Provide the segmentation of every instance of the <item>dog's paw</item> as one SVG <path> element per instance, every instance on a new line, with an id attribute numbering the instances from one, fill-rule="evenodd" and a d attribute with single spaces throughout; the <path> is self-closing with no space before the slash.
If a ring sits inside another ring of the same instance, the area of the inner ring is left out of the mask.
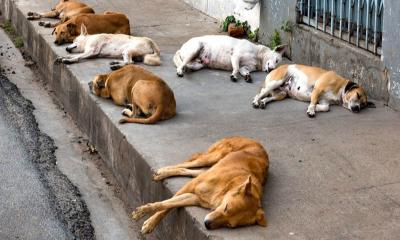
<path id="1" fill-rule="evenodd" d="M 237 82 L 238 80 L 236 76 L 232 75 L 231 74 L 230 78 L 232 82 Z"/>
<path id="2" fill-rule="evenodd" d="M 150 203 L 149 203 L 147 204 L 146 204 L 136 208 L 136 210 L 132 213 L 132 217 L 134 220 L 138 220 L 143 217 L 148 213 L 152 211 L 152 208 Z"/>
<path id="3" fill-rule="evenodd" d="M 70 64 L 74 63 L 74 62 L 67 58 L 62 58 L 62 63 L 66 64 Z"/>
<path id="4" fill-rule="evenodd" d="M 35 17 L 33 16 L 28 16 L 27 19 L 28 20 L 30 21 L 35 20 Z"/>
<path id="5" fill-rule="evenodd" d="M 313 118 L 314 118 L 316 114 L 315 115 L 315 111 L 314 107 L 310 106 L 309 106 L 307 110 L 307 113 L 308 117 Z"/>
<path id="6" fill-rule="evenodd" d="M 315 112 L 307 112 L 308 117 L 310 118 L 314 118 L 315 116 Z"/>
<path id="7" fill-rule="evenodd" d="M 153 180 L 156 181 L 161 181 L 163 179 L 160 173 L 159 172 L 155 172 L 153 175 Z"/>
<path id="8" fill-rule="evenodd" d="M 252 102 L 252 104 L 253 108 L 258 109 L 259 107 L 259 103 L 257 102 Z"/>
<path id="9" fill-rule="evenodd" d="M 64 58 L 62 57 L 57 57 L 54 61 L 55 65 L 56 64 L 62 63 Z"/>
<path id="10" fill-rule="evenodd" d="M 141 233 L 144 234 L 148 234 L 152 232 L 155 228 L 156 226 L 156 222 L 154 222 L 153 218 L 150 218 L 144 222 L 142 227 L 141 229 Z"/>
<path id="11" fill-rule="evenodd" d="M 27 16 L 33 16 L 34 14 L 34 12 L 29 11 L 27 14 Z"/>
<path id="12" fill-rule="evenodd" d="M 45 22 L 43 21 L 39 21 L 38 24 L 40 26 L 45 26 Z"/>
<path id="13" fill-rule="evenodd" d="M 118 64 L 114 65 L 110 65 L 110 69 L 114 71 L 115 70 L 117 70 L 123 67 L 122 65 L 116 65 Z"/>
<path id="14" fill-rule="evenodd" d="M 244 80 L 248 83 L 252 83 L 253 82 L 250 74 L 246 75 L 245 74 Z"/>
<path id="15" fill-rule="evenodd" d="M 119 121 L 119 124 L 124 124 L 128 122 L 126 117 L 123 117 L 125 118 L 121 118 Z"/>
<path id="16" fill-rule="evenodd" d="M 130 109 L 126 108 L 124 109 L 123 109 L 121 113 L 123 116 L 130 117 L 132 116 L 132 111 Z"/>
<path id="17" fill-rule="evenodd" d="M 111 65 L 116 65 L 121 63 L 118 61 L 112 61 L 108 64 Z"/>
<path id="18" fill-rule="evenodd" d="M 260 102 L 259 107 L 261 109 L 265 109 L 266 107 L 266 103 L 262 102 Z"/>

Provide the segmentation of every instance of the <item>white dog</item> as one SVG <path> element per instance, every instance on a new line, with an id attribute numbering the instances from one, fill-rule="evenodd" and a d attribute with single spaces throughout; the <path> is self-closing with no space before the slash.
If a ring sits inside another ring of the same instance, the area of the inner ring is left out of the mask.
<path id="1" fill-rule="evenodd" d="M 134 63 L 132 58 L 139 57 L 143 57 L 144 64 L 151 65 L 161 65 L 160 54 L 160 49 L 154 41 L 145 37 L 135 37 L 123 34 L 100 34 L 88 35 L 86 27 L 82 24 L 81 29 L 81 34 L 75 39 L 73 43 L 65 49 L 70 53 L 82 53 L 78 55 L 66 57 L 59 57 L 55 61 L 69 64 L 78 62 L 82 59 L 97 57 L 103 57 L 118 58 L 123 57 L 123 61 L 115 61 L 110 63 L 112 71 L 125 65 Z"/>
<path id="2" fill-rule="evenodd" d="M 237 39 L 232 37 L 221 35 L 209 35 L 207 36 L 195 37 L 184 43 L 180 49 L 176 53 L 174 57 L 174 62 L 177 69 L 177 75 L 182 78 L 184 71 L 184 67 L 193 70 L 198 70 L 205 67 L 227 70 L 233 70 L 231 76 L 231 81 L 237 81 L 238 75 L 242 75 L 247 82 L 251 82 L 250 72 L 260 70 L 268 72 L 276 68 L 282 59 L 282 55 L 285 51 L 286 45 L 279 46 L 272 50 L 265 46 L 261 45 L 257 45 L 247 40 L 241 39 Z"/>

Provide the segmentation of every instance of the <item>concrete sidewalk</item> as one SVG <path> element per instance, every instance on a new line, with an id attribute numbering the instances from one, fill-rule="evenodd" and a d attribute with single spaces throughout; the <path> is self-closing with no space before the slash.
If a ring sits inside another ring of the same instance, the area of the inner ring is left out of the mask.
<path id="1" fill-rule="evenodd" d="M 99 12 L 108 10 L 125 12 L 130 18 L 134 35 L 151 37 L 161 46 L 163 65 L 159 67 L 145 67 L 161 76 L 172 88 L 176 97 L 178 115 L 172 119 L 153 126 L 135 125 L 118 125 L 121 109 L 109 101 L 97 98 L 89 93 L 86 85 L 96 74 L 108 72 L 108 60 L 102 59 L 89 60 L 75 65 L 53 65 L 54 57 L 66 55 L 65 46 L 55 47 L 51 30 L 39 27 L 36 22 L 28 22 L 23 16 L 29 11 L 48 10 L 54 1 L 21 1 L 0 0 L 5 14 L 12 17 L 13 21 L 43 73 L 67 110 L 84 132 L 88 134 L 129 196 L 145 202 L 165 199 L 178 190 L 187 180 L 183 178 L 170 179 L 162 183 L 151 182 L 151 175 L 155 169 L 180 162 L 193 153 L 204 150 L 218 139 L 233 135 L 240 135 L 259 139 L 269 152 L 271 168 L 269 178 L 265 188 L 263 204 L 268 222 L 268 228 L 255 226 L 236 229 L 204 230 L 203 219 L 208 211 L 195 207 L 174 211 L 157 228 L 156 234 L 163 239 L 202 239 L 210 237 L 229 239 L 396 239 L 400 234 L 400 154 L 399 150 L 400 114 L 380 105 L 375 109 L 368 109 L 358 114 L 354 114 L 340 107 L 333 107 L 329 113 L 319 113 L 315 119 L 309 119 L 306 114 L 307 103 L 287 100 L 270 104 L 264 111 L 251 108 L 251 101 L 266 74 L 262 73 L 253 74 L 254 84 L 247 84 L 242 80 L 237 83 L 230 82 L 228 72 L 206 70 L 186 74 L 183 79 L 177 78 L 171 57 L 182 43 L 193 36 L 218 33 L 218 25 L 214 20 L 192 9 L 180 1 L 148 0 L 87 1 Z"/>

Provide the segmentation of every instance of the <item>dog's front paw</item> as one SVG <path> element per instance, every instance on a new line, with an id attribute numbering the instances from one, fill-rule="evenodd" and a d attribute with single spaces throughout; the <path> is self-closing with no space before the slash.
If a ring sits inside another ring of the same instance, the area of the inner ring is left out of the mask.
<path id="1" fill-rule="evenodd" d="M 35 20 L 35 17 L 33 16 L 29 16 L 28 15 L 27 20 L 32 21 L 30 20 Z"/>
<path id="2" fill-rule="evenodd" d="M 142 234 L 148 234 L 152 232 L 155 228 L 157 224 L 157 222 L 158 222 L 156 218 L 150 217 L 150 218 L 146 220 L 143 224 L 141 231 Z"/>
<path id="3" fill-rule="evenodd" d="M 315 108 L 313 106 L 309 106 L 307 110 L 307 113 L 308 117 L 312 118 L 315 117 Z"/>
<path id="4" fill-rule="evenodd" d="M 245 74 L 244 80 L 248 83 L 252 83 L 252 79 L 250 74 L 246 75 Z"/>
<path id="5" fill-rule="evenodd" d="M 179 77 L 183 77 L 184 76 L 183 71 L 184 70 L 181 70 L 177 69 L 177 76 Z"/>
<path id="6" fill-rule="evenodd" d="M 132 111 L 130 109 L 126 108 L 124 110 L 123 108 L 122 114 L 123 116 L 130 117 L 132 116 Z"/>
<path id="7" fill-rule="evenodd" d="M 259 107 L 261 109 L 265 109 L 266 107 L 266 103 L 262 102 L 260 102 Z"/>
<path id="8" fill-rule="evenodd" d="M 258 109 L 259 107 L 259 103 L 254 101 L 252 103 L 253 108 Z"/>
<path id="9" fill-rule="evenodd" d="M 27 16 L 33 16 L 34 14 L 34 12 L 29 11 L 27 14 Z"/>
<path id="10" fill-rule="evenodd" d="M 40 26 L 45 26 L 45 22 L 43 21 L 39 21 L 38 24 Z"/>
<path id="11" fill-rule="evenodd" d="M 62 63 L 66 64 L 70 64 L 74 63 L 74 62 L 67 58 L 62 58 Z"/>
<path id="12" fill-rule="evenodd" d="M 55 65 L 56 64 L 62 63 L 64 58 L 62 57 L 57 57 L 54 61 Z"/>
<path id="13" fill-rule="evenodd" d="M 122 68 L 122 66 L 117 64 L 113 65 L 110 65 L 110 69 L 114 71 L 114 70 L 118 70 L 118 69 Z"/>
<path id="14" fill-rule="evenodd" d="M 231 74 L 230 78 L 232 82 L 237 82 L 238 80 L 236 76 L 232 75 Z"/>
<path id="15" fill-rule="evenodd" d="M 151 209 L 151 204 L 147 203 L 149 204 L 146 204 L 136 208 L 136 210 L 132 213 L 132 217 L 134 220 L 138 220 L 143 217 L 148 213 L 150 212 L 152 208 Z"/>

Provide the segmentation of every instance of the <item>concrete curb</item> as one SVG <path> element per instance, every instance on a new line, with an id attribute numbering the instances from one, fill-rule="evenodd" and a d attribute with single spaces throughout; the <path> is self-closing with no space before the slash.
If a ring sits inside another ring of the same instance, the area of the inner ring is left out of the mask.
<path id="1" fill-rule="evenodd" d="M 126 137 L 101 108 L 97 100 L 91 95 L 86 87 L 72 72 L 67 65 L 53 63 L 58 54 L 51 47 L 45 34 L 38 33 L 31 22 L 27 20 L 24 13 L 18 7 L 14 1 L 8 0 L 1 0 L 0 9 L 5 17 L 11 20 L 19 35 L 23 37 L 25 47 L 31 55 L 43 75 L 62 104 L 64 108 L 71 116 L 80 129 L 88 136 L 90 140 L 97 148 L 102 158 L 106 160 L 114 175 L 127 195 L 128 204 L 133 201 L 148 202 L 172 197 L 172 190 L 163 184 L 152 182 L 152 172 L 151 168 L 142 155 L 136 151 L 134 146 L 126 140 Z M 155 230 L 156 235 L 162 239 L 207 239 L 211 237 L 201 228 L 200 223 L 184 209 L 168 215 Z M 137 206 L 129 206 L 133 208 Z"/>

